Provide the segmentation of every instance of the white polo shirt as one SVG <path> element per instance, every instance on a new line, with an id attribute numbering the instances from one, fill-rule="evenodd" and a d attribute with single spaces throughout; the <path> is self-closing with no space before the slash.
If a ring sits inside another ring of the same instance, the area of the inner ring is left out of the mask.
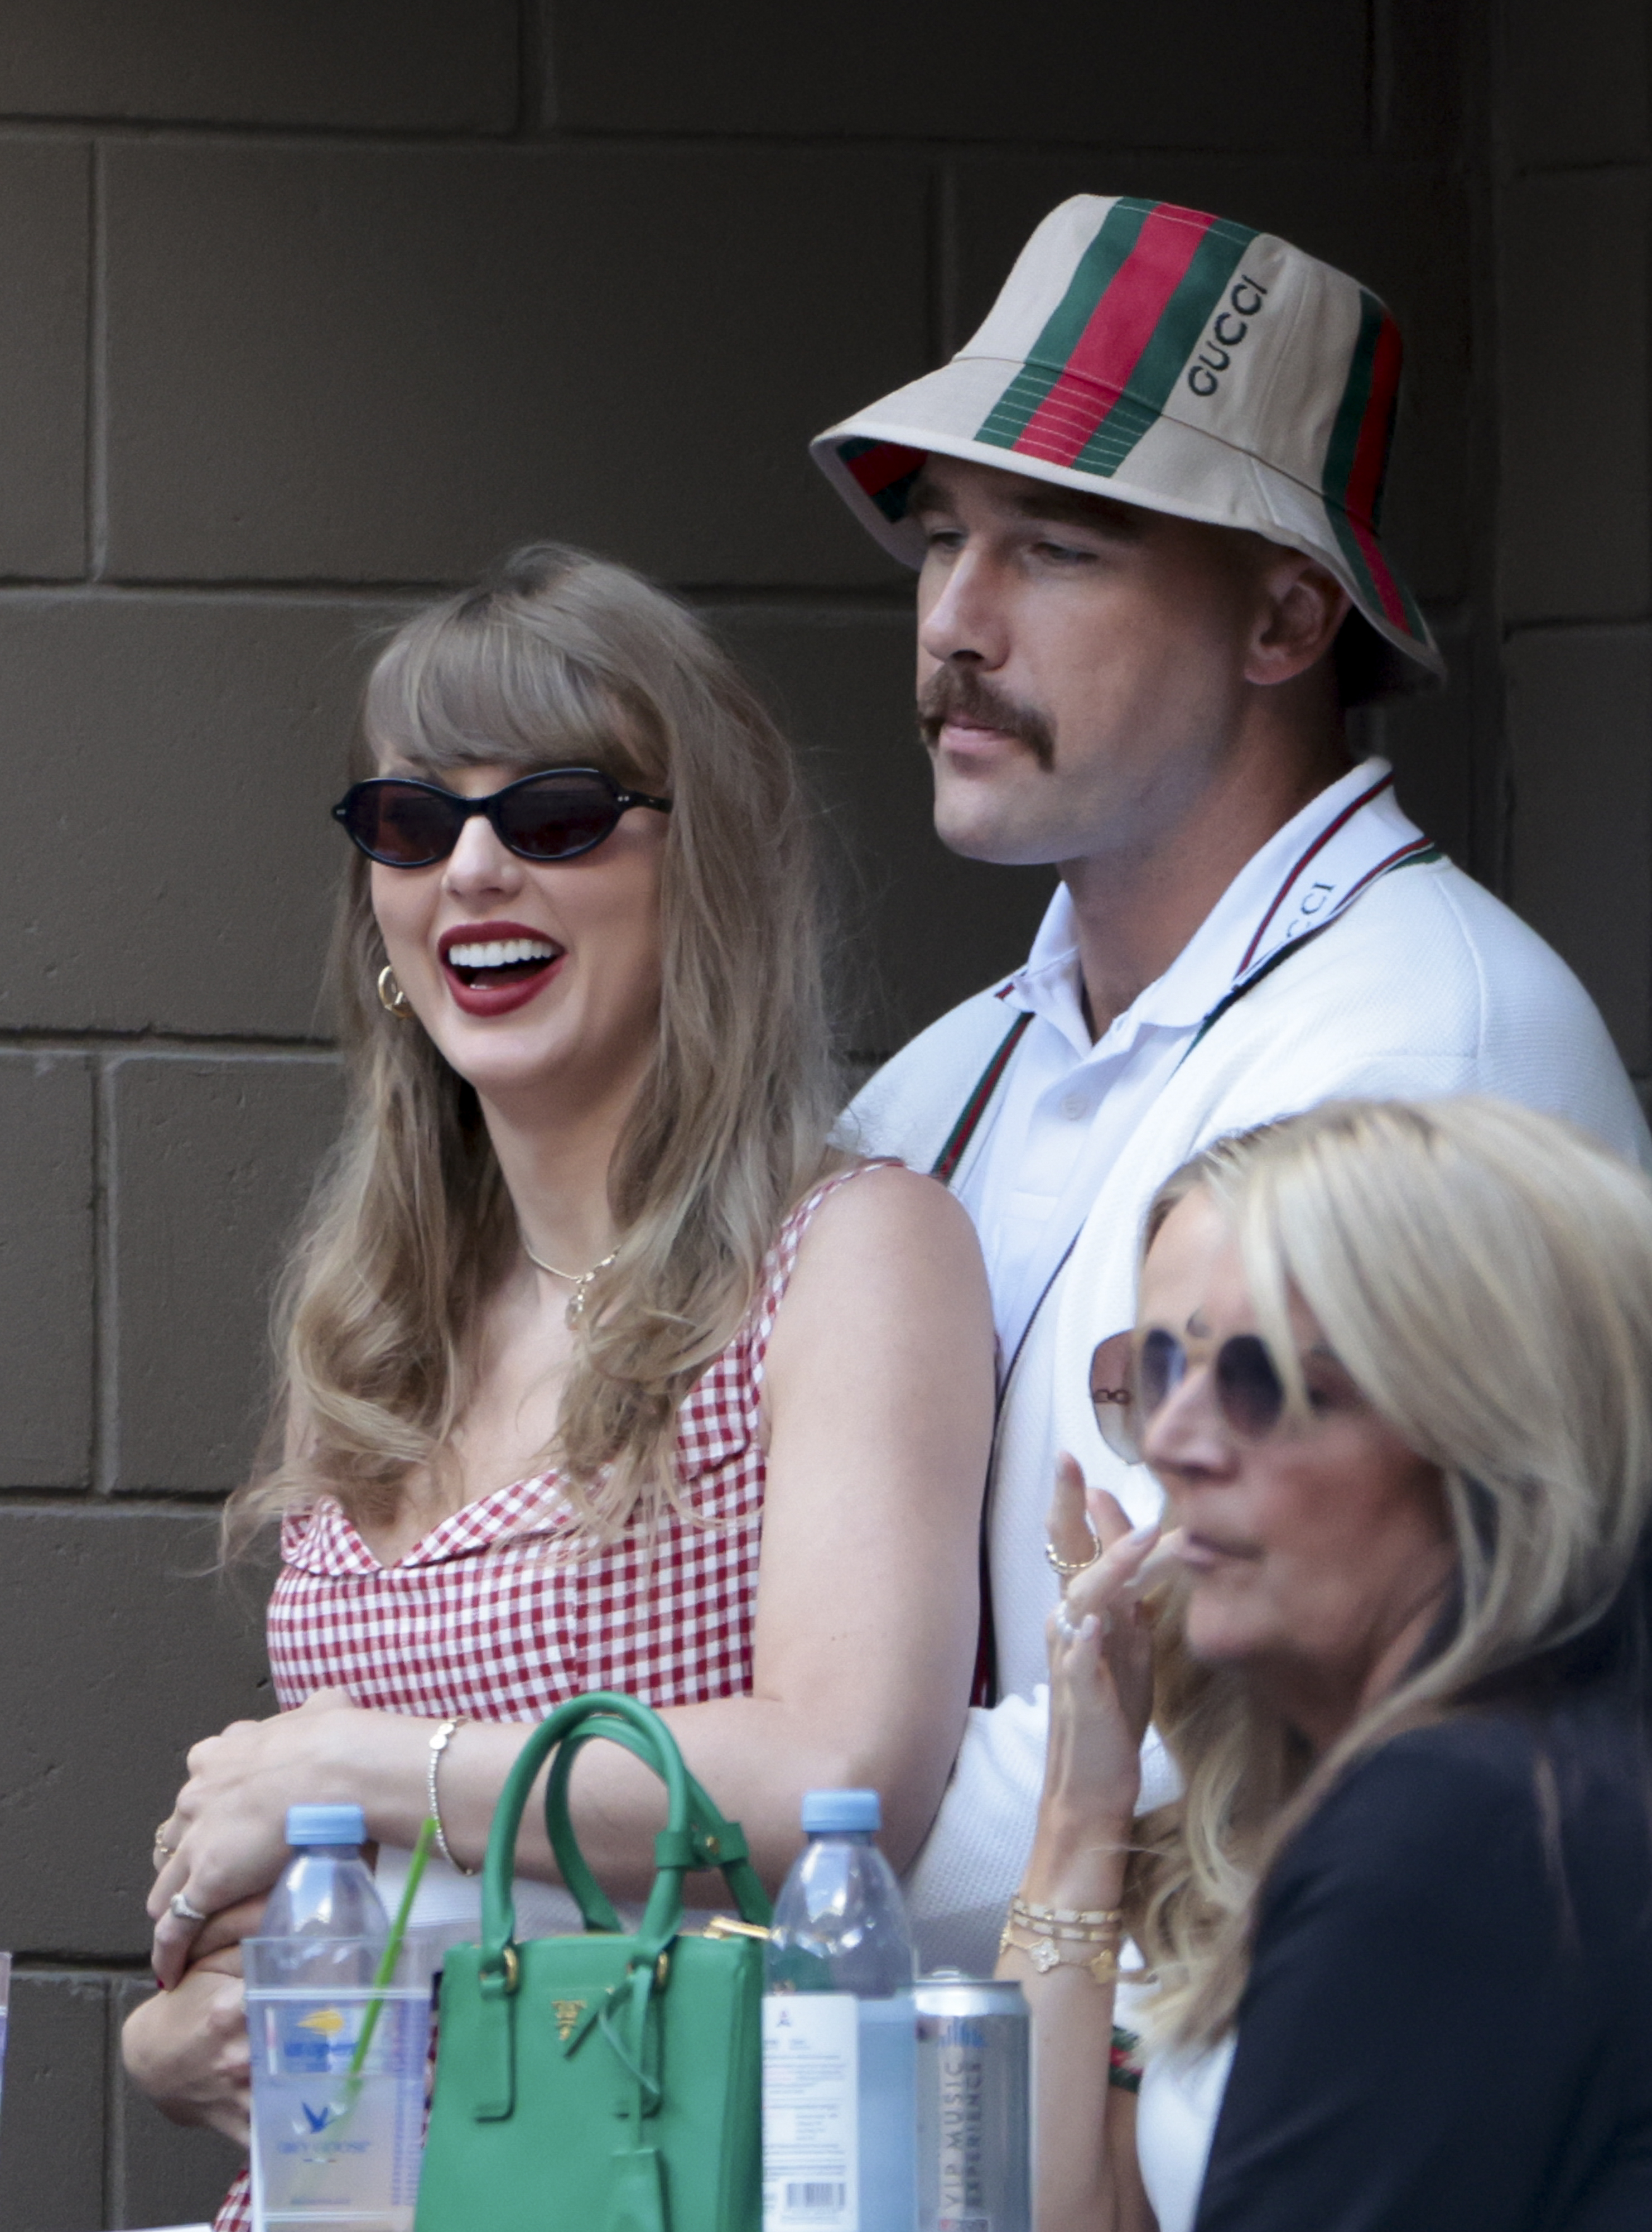
<path id="1" fill-rule="evenodd" d="M 1172 964 L 1093 1041 L 1085 1015 L 1074 908 L 1064 885 L 1053 898 L 1027 963 L 999 991 L 1005 1006 L 1033 1018 L 953 1188 L 973 1215 L 986 1257 L 1003 1366 L 1014 1357 L 1039 1302 L 1111 1169 L 1184 1058 L 1208 1016 L 1236 986 L 1304 931 L 1327 924 L 1376 872 L 1429 847 L 1395 801 L 1388 763 L 1367 760 L 1317 796 L 1247 862 Z"/>
<path id="2" fill-rule="evenodd" d="M 1158 1184 L 1214 1139 L 1333 1097 L 1489 1093 L 1566 1116 L 1627 1156 L 1652 1165 L 1652 1144 L 1630 1085 L 1590 998 L 1558 957 L 1505 906 L 1440 856 L 1397 809 L 1383 763 L 1367 761 L 1314 800 L 1246 865 L 1172 966 L 1092 1045 L 1082 1021 L 1071 912 L 1059 894 L 1026 969 L 946 1015 L 868 1083 L 855 1104 L 851 1135 L 860 1146 L 945 1175 L 974 1213 L 988 1255 L 1002 1351 L 1001 1403 L 987 1509 L 1000 1703 L 973 1710 L 943 1808 L 906 1885 L 923 1960 L 988 1974 L 1007 1899 L 1020 1876 L 1036 1814 L 1046 1723 L 1043 1628 L 1057 1586 L 1042 1556 L 1054 1453 L 1065 1448 L 1139 1521 L 1156 1510 L 1159 1494 L 1143 1469 L 1124 1467 L 1100 1440 L 1088 1398 L 1088 1362 L 1095 1343 L 1131 1323 L 1141 1219 Z"/>

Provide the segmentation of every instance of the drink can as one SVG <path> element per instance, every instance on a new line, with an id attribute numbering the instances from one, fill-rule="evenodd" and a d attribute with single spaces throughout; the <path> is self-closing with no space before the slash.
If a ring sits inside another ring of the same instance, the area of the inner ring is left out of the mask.
<path id="1" fill-rule="evenodd" d="M 975 1981 L 945 1970 L 914 1986 L 917 2034 L 918 2232 L 1030 2232 L 1032 2213 L 1030 2015 L 1021 1989 L 1013 1982 Z"/>

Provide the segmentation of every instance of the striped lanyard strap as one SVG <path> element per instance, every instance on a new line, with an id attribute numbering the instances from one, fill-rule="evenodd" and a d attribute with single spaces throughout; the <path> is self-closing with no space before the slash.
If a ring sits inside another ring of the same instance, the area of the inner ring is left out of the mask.
<path id="1" fill-rule="evenodd" d="M 1318 833 L 1292 866 L 1259 921 L 1228 988 L 1204 1015 L 1181 1059 L 1186 1061 L 1221 1019 L 1280 964 L 1331 927 L 1377 879 L 1398 868 L 1439 860 L 1440 848 L 1416 830 L 1403 838 L 1393 824 L 1358 828 L 1357 816 L 1392 788 L 1392 773 L 1386 769 Z M 949 1186 L 997 1094 L 1033 1015 L 1025 1010 L 1018 1014 L 972 1089 L 930 1171 Z"/>

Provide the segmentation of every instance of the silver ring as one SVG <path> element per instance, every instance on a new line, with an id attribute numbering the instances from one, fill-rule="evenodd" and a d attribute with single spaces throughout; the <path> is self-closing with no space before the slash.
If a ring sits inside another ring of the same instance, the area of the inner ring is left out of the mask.
<path id="1" fill-rule="evenodd" d="M 169 1903 L 169 1911 L 176 1919 L 203 1924 L 210 1918 L 207 1914 L 192 1904 L 184 1891 L 180 1891 L 173 1894 Z"/>
<path id="2" fill-rule="evenodd" d="M 1058 1602 L 1053 1615 L 1053 1620 L 1057 1633 L 1068 1645 L 1076 1644 L 1080 1638 L 1080 1629 L 1072 1623 L 1068 1616 L 1065 1599 Z"/>

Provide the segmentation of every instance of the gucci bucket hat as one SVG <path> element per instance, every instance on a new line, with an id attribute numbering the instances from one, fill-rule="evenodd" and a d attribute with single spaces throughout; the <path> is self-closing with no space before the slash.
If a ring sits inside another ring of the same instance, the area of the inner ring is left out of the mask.
<path id="1" fill-rule="evenodd" d="M 1443 676 L 1443 663 L 1420 609 L 1383 553 L 1378 524 L 1403 357 L 1398 328 L 1382 302 L 1356 281 L 1277 237 L 1227 219 L 1143 198 L 1079 196 L 1054 209 L 1030 238 L 984 324 L 949 363 L 828 430 L 811 444 L 814 458 L 870 532 L 898 559 L 920 564 L 923 542 L 906 502 L 926 454 L 938 452 L 1188 518 L 1247 530 L 1315 557 L 1341 582 L 1379 640 L 1372 693 L 1421 687 Z"/>

